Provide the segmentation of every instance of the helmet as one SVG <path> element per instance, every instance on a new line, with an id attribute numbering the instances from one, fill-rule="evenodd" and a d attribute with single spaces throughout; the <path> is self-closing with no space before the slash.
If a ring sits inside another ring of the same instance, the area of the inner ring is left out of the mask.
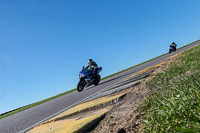
<path id="1" fill-rule="evenodd" d="M 92 59 L 89 59 L 88 62 L 89 63 L 93 61 Z"/>
<path id="2" fill-rule="evenodd" d="M 173 44 L 175 44 L 174 40 L 172 43 Z"/>

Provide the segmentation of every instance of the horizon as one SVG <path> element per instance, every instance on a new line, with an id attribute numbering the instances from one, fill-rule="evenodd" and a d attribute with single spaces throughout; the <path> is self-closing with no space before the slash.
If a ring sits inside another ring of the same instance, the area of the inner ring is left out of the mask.
<path id="1" fill-rule="evenodd" d="M 200 1 L 196 0 L 189 2 L 185 0 L 151 1 L 111 1 L 68 1 L 44 1 L 34 0 L 28 2 L 24 0 L 20 1 L 9 0 L 11 1 L 0 1 L 1 20 L 0 23 L 0 79 L 0 106 L 1 104 L 0 115 L 11 110 L 48 98 L 75 88 L 78 82 L 78 74 L 82 67 L 87 64 L 87 60 L 91 58 L 104 68 L 100 76 L 104 77 L 141 63 L 165 53 L 168 52 L 168 47 L 172 41 L 176 42 L 179 48 L 192 42 L 199 40 L 200 29 L 199 24 L 199 14 L 200 10 L 198 7 Z"/>

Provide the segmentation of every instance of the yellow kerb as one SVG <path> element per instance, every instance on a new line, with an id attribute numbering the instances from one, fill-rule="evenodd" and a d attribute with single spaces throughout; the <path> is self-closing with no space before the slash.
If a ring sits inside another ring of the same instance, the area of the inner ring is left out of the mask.
<path id="1" fill-rule="evenodd" d="M 90 122 L 98 118 L 99 118 L 111 109 L 112 108 L 105 108 L 86 116 L 87 117 L 80 116 L 70 119 L 61 120 L 54 122 L 47 123 L 36 127 L 28 132 L 29 133 L 71 133 L 76 132 L 82 128 L 84 126 Z"/>
<path id="2" fill-rule="evenodd" d="M 170 57 L 169 57 L 164 61 L 151 67 L 149 67 L 141 71 L 140 71 L 137 73 L 129 77 L 128 79 L 139 75 L 143 73 L 147 72 L 152 69 L 155 68 L 159 67 L 164 64 L 165 64 L 166 61 L 177 56 L 181 54 L 182 52 L 179 53 L 174 55 Z"/>
<path id="3" fill-rule="evenodd" d="M 89 101 L 78 105 L 56 116 L 40 125 L 34 128 L 27 133 L 69 133 L 74 132 L 78 130 L 85 125 L 91 121 L 98 118 L 102 115 L 109 111 L 111 108 L 112 107 L 105 108 L 98 111 L 94 112 L 90 114 L 86 114 L 83 116 L 75 116 L 72 118 L 65 118 L 65 116 L 67 116 L 73 113 L 78 112 L 82 110 L 96 106 L 116 99 L 126 94 L 127 93 L 124 93 L 113 96 L 107 96 L 95 99 L 96 100 Z"/>
<path id="4" fill-rule="evenodd" d="M 49 120 L 50 121 L 54 120 L 58 118 L 63 118 L 61 117 L 67 116 L 73 113 L 78 112 L 82 110 L 96 106 L 107 102 L 111 101 L 120 97 L 123 95 L 125 95 L 125 93 L 120 94 L 115 96 L 110 97 L 112 96 L 107 96 L 95 99 L 94 100 L 83 103 L 71 108 L 71 109 L 68 110 L 56 116 Z"/>

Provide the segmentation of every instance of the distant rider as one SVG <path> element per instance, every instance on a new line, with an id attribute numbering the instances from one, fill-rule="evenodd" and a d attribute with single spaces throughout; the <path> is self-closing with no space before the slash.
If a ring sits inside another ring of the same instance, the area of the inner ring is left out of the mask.
<path id="1" fill-rule="evenodd" d="M 91 76 L 95 77 L 98 73 L 98 66 L 95 61 L 94 62 L 91 58 L 90 60 L 89 58 L 88 63 L 86 67 L 87 70 L 88 68 L 93 71 L 93 75 Z"/>
<path id="2" fill-rule="evenodd" d="M 176 52 L 176 48 L 177 44 L 173 41 L 171 45 L 169 46 L 173 46 L 172 47 Z"/>

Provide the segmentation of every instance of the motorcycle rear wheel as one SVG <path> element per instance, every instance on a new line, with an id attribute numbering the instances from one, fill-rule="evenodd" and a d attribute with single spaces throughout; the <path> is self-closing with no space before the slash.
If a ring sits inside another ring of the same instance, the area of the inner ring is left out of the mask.
<path id="1" fill-rule="evenodd" d="M 100 81 L 101 77 L 98 73 L 95 77 L 95 79 L 93 83 L 94 85 L 98 85 Z"/>

